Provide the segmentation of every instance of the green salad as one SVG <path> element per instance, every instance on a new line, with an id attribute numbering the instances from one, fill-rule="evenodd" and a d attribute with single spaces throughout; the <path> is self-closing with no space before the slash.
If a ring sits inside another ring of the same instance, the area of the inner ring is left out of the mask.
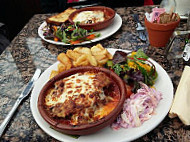
<path id="1" fill-rule="evenodd" d="M 153 63 L 149 60 L 148 61 L 148 56 L 141 50 L 136 51 L 138 52 L 133 52 L 128 54 L 124 52 L 120 51 L 116 51 L 116 52 L 113 57 L 113 59 L 108 61 L 106 65 L 106 68 L 108 68 L 112 70 L 125 81 L 125 83 L 131 86 L 132 88 L 132 92 L 136 92 L 136 90 L 140 88 L 140 86 L 139 82 L 142 82 L 148 85 L 149 86 L 153 86 L 158 75 L 155 67 Z"/>

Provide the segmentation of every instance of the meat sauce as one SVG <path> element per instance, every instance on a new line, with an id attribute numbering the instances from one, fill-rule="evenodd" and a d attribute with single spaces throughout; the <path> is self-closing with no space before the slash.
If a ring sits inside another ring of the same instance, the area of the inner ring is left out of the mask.
<path id="1" fill-rule="evenodd" d="M 45 106 L 48 114 L 54 119 L 60 123 L 74 125 L 72 126 L 86 124 L 95 122 L 107 116 L 117 105 L 120 98 L 120 92 L 119 88 L 115 82 L 105 74 L 103 72 L 97 73 L 88 72 L 89 77 L 85 79 L 78 78 L 77 74 L 75 77 L 71 76 L 72 79 L 77 80 L 74 84 L 76 85 L 75 92 L 74 90 L 70 90 L 67 92 L 67 98 L 63 101 L 58 101 L 63 93 L 68 88 L 64 88 L 69 84 L 71 88 L 68 89 L 73 89 L 73 86 L 71 82 L 73 80 L 66 78 L 64 83 L 64 79 L 56 82 L 54 87 L 50 89 L 47 93 L 45 100 Z M 88 89 L 84 89 L 84 90 L 78 86 L 85 87 L 91 87 Z M 52 103 L 48 103 L 52 101 L 58 102 L 56 104 Z M 68 96 L 68 92 L 69 93 L 74 93 L 73 96 L 70 94 Z M 93 81 L 89 80 L 87 79 L 93 79 Z M 80 86 L 79 83 L 83 83 Z M 48 94 L 52 94 L 49 97 Z M 86 75 L 85 72 L 84 75 Z M 85 81 L 88 80 L 88 82 Z"/>

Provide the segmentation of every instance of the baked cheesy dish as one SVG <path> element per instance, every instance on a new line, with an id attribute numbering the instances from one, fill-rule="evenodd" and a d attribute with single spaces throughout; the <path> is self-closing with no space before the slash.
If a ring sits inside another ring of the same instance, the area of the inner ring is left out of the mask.
<path id="1" fill-rule="evenodd" d="M 102 118 L 106 116 L 115 108 L 118 103 L 120 92 L 118 87 L 114 81 L 103 72 L 98 72 L 89 71 L 85 72 L 82 72 L 71 75 L 54 83 L 54 86 L 50 89 L 49 89 L 45 98 L 45 106 L 50 116 L 56 118 L 60 119 L 61 117 L 61 122 L 67 124 L 74 125 L 78 125 L 92 123 L 97 121 Z"/>
<path id="2" fill-rule="evenodd" d="M 105 20 L 104 12 L 102 11 L 83 11 L 79 13 L 74 16 L 73 21 L 76 22 L 80 22 L 80 24 L 91 24 L 95 23 L 102 22 Z"/>

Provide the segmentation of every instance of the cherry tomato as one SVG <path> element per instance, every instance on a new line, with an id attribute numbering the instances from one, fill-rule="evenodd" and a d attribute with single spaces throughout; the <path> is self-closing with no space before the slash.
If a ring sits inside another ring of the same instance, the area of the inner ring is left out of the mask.
<path id="1" fill-rule="evenodd" d="M 126 98 L 129 98 L 130 96 L 133 92 L 132 91 L 132 87 L 126 84 Z"/>

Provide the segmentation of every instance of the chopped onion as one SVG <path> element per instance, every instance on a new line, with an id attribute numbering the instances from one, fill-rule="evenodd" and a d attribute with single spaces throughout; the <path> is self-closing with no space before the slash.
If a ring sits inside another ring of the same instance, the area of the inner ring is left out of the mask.
<path id="1" fill-rule="evenodd" d="M 130 96 L 130 98 L 126 99 L 124 104 L 123 109 L 121 113 L 118 117 L 116 121 L 116 122 L 113 123 L 111 127 L 116 130 L 122 127 L 123 128 L 131 128 L 141 126 L 143 123 L 145 121 L 151 118 L 151 117 L 155 112 L 155 110 L 159 103 L 162 98 L 162 96 L 161 92 L 158 91 L 153 88 L 149 88 L 146 84 L 142 83 L 139 84 L 141 84 L 141 88 L 137 90 L 137 93 Z"/>

